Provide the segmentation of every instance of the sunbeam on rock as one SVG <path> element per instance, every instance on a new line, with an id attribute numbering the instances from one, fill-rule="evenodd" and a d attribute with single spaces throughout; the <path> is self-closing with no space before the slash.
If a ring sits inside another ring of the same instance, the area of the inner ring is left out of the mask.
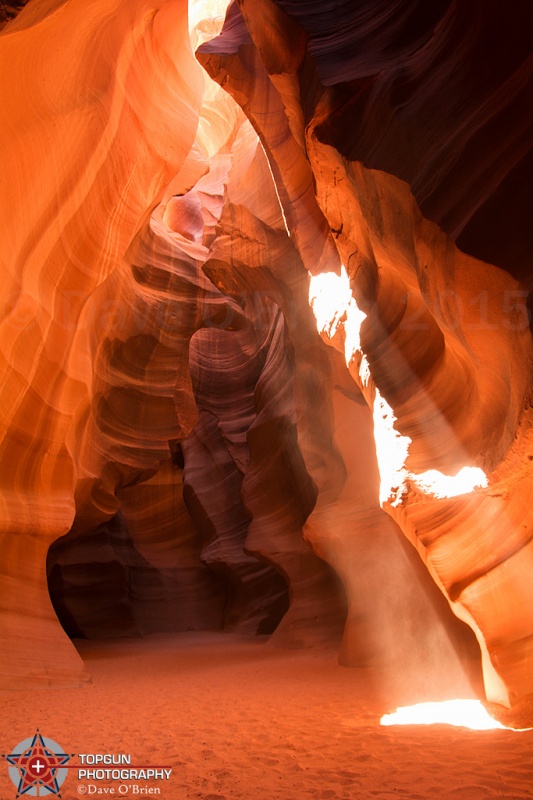
<path id="1" fill-rule="evenodd" d="M 0 599 L 0 691 L 72 690 L 85 699 L 95 674 L 111 687 L 121 659 L 132 697 L 147 695 L 159 714 L 158 690 L 174 680 L 184 657 L 183 692 L 174 683 L 170 696 L 187 704 L 187 720 L 169 720 L 161 739 L 174 761 L 184 742 L 176 738 L 204 695 L 202 734 L 224 761 L 223 712 L 208 701 L 220 646 L 228 680 L 231 648 L 265 678 L 270 658 L 279 683 L 293 662 L 310 678 L 316 656 L 318 684 L 329 702 L 347 667 L 334 718 L 347 719 L 357 701 L 357 725 L 389 737 L 375 722 L 385 710 L 465 697 L 469 714 L 478 698 L 507 726 L 533 724 L 533 342 L 531 334 L 532 83 L 531 38 L 520 1 L 327 0 L 15 0 L 0 4 Z M 292 674 L 283 691 L 264 689 L 271 705 L 258 711 L 262 687 L 239 671 L 242 694 L 254 707 L 254 723 L 238 725 L 239 702 L 229 689 L 228 730 L 248 731 L 249 758 L 281 723 L 280 703 L 303 715 L 307 687 Z M 236 795 L 224 782 L 225 762 L 190 786 L 183 780 L 178 793 L 247 800 L 250 793 L 271 800 L 299 796 L 300 784 L 284 784 L 280 794 L 257 773 Z M 346 762 L 343 786 L 325 787 L 323 798 L 372 795 L 366 776 Z M 173 651 L 151 690 L 134 666 L 159 647 Z M 304 741 L 285 719 L 282 748 L 296 747 L 300 766 Z M 206 670 L 195 685 L 193 649 Z M 261 767 L 277 765 L 273 746 Z M 405 797 L 417 795 L 411 784 L 399 787 Z M 311 751 L 321 751 L 316 725 Z"/>

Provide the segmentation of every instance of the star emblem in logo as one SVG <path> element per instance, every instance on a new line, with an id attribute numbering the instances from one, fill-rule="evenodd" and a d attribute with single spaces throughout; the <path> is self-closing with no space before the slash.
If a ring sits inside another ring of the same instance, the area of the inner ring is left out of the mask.
<path id="1" fill-rule="evenodd" d="M 5 756 L 7 760 L 16 770 L 10 768 L 10 776 L 17 789 L 17 798 L 23 795 L 38 796 L 54 795 L 61 797 L 60 788 L 66 776 L 66 769 L 63 774 L 59 774 L 60 768 L 68 762 L 70 755 L 60 751 L 61 749 L 56 743 L 49 739 L 44 738 L 38 730 L 33 738 L 25 740 L 18 745 L 9 755 Z"/>

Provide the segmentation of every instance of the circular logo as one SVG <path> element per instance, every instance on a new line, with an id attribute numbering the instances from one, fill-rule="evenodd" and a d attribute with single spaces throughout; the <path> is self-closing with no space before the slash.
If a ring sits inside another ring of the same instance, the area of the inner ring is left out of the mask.
<path id="1" fill-rule="evenodd" d="M 6 758 L 10 765 L 8 771 L 11 779 L 17 790 L 18 795 L 36 796 L 57 795 L 68 774 L 68 769 L 61 767 L 67 763 L 70 756 L 54 741 L 44 737 L 38 731 L 33 737 L 26 739 L 19 743 Z"/>

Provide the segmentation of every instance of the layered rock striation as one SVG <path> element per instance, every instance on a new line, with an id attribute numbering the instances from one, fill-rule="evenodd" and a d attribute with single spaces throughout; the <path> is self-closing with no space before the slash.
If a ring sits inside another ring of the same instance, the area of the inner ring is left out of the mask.
<path id="1" fill-rule="evenodd" d="M 56 618 L 72 636 L 142 635 L 159 631 L 223 629 L 272 634 L 271 641 L 290 647 L 335 640 L 344 664 L 371 665 L 438 691 L 439 680 L 462 686 L 474 636 L 481 652 L 487 698 L 515 709 L 532 693 L 533 625 L 530 580 L 533 517 L 527 502 L 532 486 L 530 281 L 525 171 L 530 162 L 532 61 L 516 5 L 510 2 L 502 36 L 500 10 L 457 0 L 435 3 L 305 3 L 241 0 L 230 5 L 222 33 L 199 46 L 194 60 L 183 0 L 47 3 L 33 0 L 1 33 L 2 91 L 9 114 L 1 133 L 5 177 L 1 185 L 3 250 L 1 510 L 4 686 L 80 681 L 84 668 Z M 215 35 L 213 21 L 195 19 L 194 43 Z"/>
<path id="2" fill-rule="evenodd" d="M 521 606 L 529 607 L 526 563 L 531 559 L 531 517 L 522 498 L 529 493 L 531 346 L 525 284 L 517 283 L 509 274 L 462 254 L 432 218 L 456 238 L 468 229 L 469 220 L 522 158 L 527 164 L 531 119 L 524 93 L 531 82 L 525 42 L 511 58 L 501 41 L 497 53 L 505 55 L 504 70 L 495 75 L 495 55 L 481 94 L 472 97 L 483 76 L 472 72 L 460 92 L 431 95 L 428 90 L 490 47 L 496 19 L 458 33 L 458 27 L 469 15 L 457 4 L 444 4 L 432 20 L 420 15 L 412 37 L 398 27 L 398 13 L 379 17 L 380 37 L 369 54 L 363 38 L 378 19 L 358 10 L 333 9 L 324 27 L 322 11 L 272 2 L 253 4 L 242 0 L 225 34 L 200 49 L 203 66 L 239 101 L 257 131 L 281 182 L 280 197 L 295 244 L 312 279 L 311 296 L 318 324 L 326 339 L 344 354 L 347 367 L 373 412 L 374 435 L 381 478 L 381 504 L 403 528 L 458 614 L 475 629 L 482 649 L 486 688 L 490 698 L 508 705 L 531 691 L 525 665 L 531 645 L 531 616 Z M 515 123 L 498 142 L 494 181 L 461 200 L 455 195 L 452 215 L 448 184 L 461 166 L 464 187 L 479 181 L 480 164 L 468 165 L 457 156 L 481 138 L 492 140 L 495 118 L 515 108 Z M 306 527 L 308 537 L 325 557 L 338 562 L 342 547 L 337 525 L 326 525 L 321 494 Z M 467 111 L 476 124 L 462 127 L 457 113 L 451 113 L 454 129 L 437 121 L 462 101 L 464 118 L 467 98 L 476 105 Z M 335 257 L 311 245 L 323 228 L 318 207 L 335 241 Z M 318 206 L 297 186 L 310 173 Z M 445 55 L 446 36 L 464 41 L 458 52 Z M 342 66 L 330 49 L 333 34 L 341 42 Z M 509 572 L 516 591 L 494 589 Z M 355 502 L 350 522 L 352 533 L 364 504 Z M 458 487 L 452 476 L 465 477 L 465 468 L 475 482 Z M 414 4 L 401 6 L 406 19 L 415 11 Z M 507 472 L 509 484 L 502 498 L 501 481 Z M 519 278 L 526 271 L 515 263 L 513 271 Z M 407 135 L 416 119 L 416 135 Z M 325 544 L 332 537 L 337 547 Z"/>

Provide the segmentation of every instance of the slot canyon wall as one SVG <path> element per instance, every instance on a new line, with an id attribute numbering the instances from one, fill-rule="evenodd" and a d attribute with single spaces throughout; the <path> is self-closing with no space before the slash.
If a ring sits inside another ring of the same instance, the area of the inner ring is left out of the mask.
<path id="1" fill-rule="evenodd" d="M 336 642 L 341 663 L 383 669 L 390 680 L 437 690 L 441 681 L 467 682 L 465 661 L 480 651 L 486 697 L 512 710 L 527 706 L 533 694 L 533 520 L 532 345 L 528 302 L 531 285 L 532 59 L 523 2 L 385 0 L 359 1 L 237 0 L 226 9 L 182 0 L 32 0 L 4 7 L 0 32 L 2 264 L 0 506 L 1 688 L 78 684 L 89 677 L 69 637 L 109 637 L 192 630 L 233 630 L 291 648 Z"/>

